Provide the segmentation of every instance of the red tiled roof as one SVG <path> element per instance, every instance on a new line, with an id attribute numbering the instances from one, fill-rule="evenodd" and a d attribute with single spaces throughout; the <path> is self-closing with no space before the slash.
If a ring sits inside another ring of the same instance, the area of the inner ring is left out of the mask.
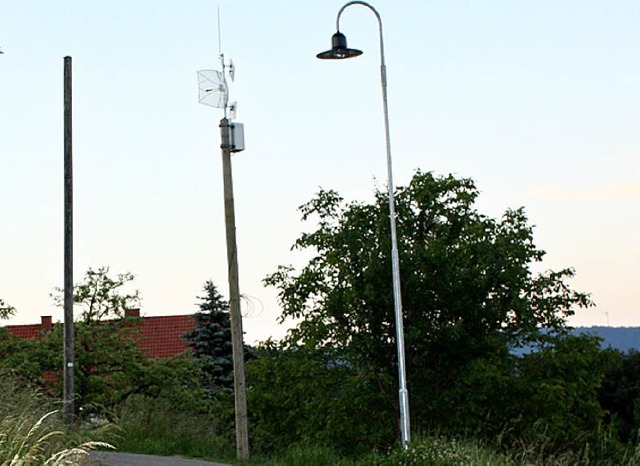
<path id="1" fill-rule="evenodd" d="M 181 353 L 185 351 L 187 342 L 181 336 L 195 329 L 195 322 L 192 315 L 178 315 L 176 316 L 148 317 L 142 317 L 142 324 L 140 328 L 141 334 L 140 340 L 138 346 L 146 355 L 152 358 L 167 358 Z"/>
<path id="2" fill-rule="evenodd" d="M 9 333 L 17 337 L 24 339 L 35 339 L 39 338 L 42 334 L 42 329 L 40 324 L 31 324 L 27 325 L 21 325 L 7 326 L 5 327 Z"/>
<path id="3" fill-rule="evenodd" d="M 138 346 L 149 358 L 168 358 L 184 352 L 187 347 L 187 343 L 181 336 L 195 329 L 195 323 L 193 315 L 178 315 L 174 316 L 139 317 L 140 333 L 135 336 L 138 341 Z M 29 339 L 36 339 L 41 337 L 48 329 L 41 324 L 32 324 L 28 325 L 22 325 L 6 326 L 8 332 L 20 338 Z"/>

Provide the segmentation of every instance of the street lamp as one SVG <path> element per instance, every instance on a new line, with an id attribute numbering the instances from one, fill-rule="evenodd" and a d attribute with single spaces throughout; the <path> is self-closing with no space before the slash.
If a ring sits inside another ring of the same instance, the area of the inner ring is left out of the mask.
<path id="1" fill-rule="evenodd" d="M 332 48 L 327 51 L 317 54 L 317 58 L 324 59 L 342 59 L 355 57 L 361 55 L 363 51 L 348 48 L 346 38 L 340 31 L 340 17 L 344 10 L 351 5 L 361 5 L 366 7 L 374 13 L 378 21 L 379 29 L 379 38 L 381 65 L 381 79 L 386 147 L 388 179 L 388 195 L 391 241 L 392 268 L 394 303 L 398 360 L 399 382 L 400 421 L 402 447 L 407 448 L 410 438 L 409 404 L 408 393 L 406 386 L 406 377 L 404 339 L 402 305 L 396 227 L 395 212 L 394 189 L 392 173 L 392 165 L 387 97 L 387 86 L 383 39 L 382 22 L 379 14 L 373 6 L 363 1 L 349 1 L 339 10 L 336 21 L 336 32 L 332 37 Z"/>

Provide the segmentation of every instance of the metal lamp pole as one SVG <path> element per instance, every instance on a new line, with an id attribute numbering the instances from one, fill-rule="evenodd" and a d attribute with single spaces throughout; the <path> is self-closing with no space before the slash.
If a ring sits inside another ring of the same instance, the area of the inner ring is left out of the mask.
<path id="1" fill-rule="evenodd" d="M 363 1 L 352 1 L 347 3 L 339 10 L 336 21 L 336 32 L 332 38 L 332 49 L 318 54 L 316 58 L 325 59 L 344 59 L 358 56 L 362 54 L 361 50 L 347 48 L 346 38 L 340 31 L 340 18 L 344 10 L 351 5 L 361 5 L 366 7 L 374 13 L 377 19 L 379 28 L 379 35 L 381 80 L 386 146 L 388 181 L 388 194 L 391 240 L 392 270 L 398 361 L 399 384 L 400 423 L 402 448 L 407 448 L 410 438 L 409 399 L 406 383 L 406 376 L 403 319 L 399 266 L 399 258 L 397 244 L 396 221 L 391 151 L 387 95 L 387 84 L 381 16 L 373 6 Z"/>

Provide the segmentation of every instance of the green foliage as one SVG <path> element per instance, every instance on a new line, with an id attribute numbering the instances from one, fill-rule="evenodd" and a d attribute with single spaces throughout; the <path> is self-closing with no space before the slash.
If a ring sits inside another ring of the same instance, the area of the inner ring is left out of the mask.
<path id="1" fill-rule="evenodd" d="M 4 300 L 0 299 L 0 319 L 7 319 L 14 315 L 15 313 L 15 308 L 7 304 Z"/>
<path id="2" fill-rule="evenodd" d="M 574 421 L 579 421 L 576 429 L 593 428 L 602 414 L 594 394 L 603 374 L 595 346 L 568 338 L 565 319 L 591 303 L 588 295 L 572 290 L 565 282 L 573 276 L 573 269 L 535 273 L 530 268 L 545 256 L 533 243 L 533 232 L 522 209 L 507 210 L 499 220 L 480 214 L 473 205 L 479 193 L 471 180 L 417 172 L 408 186 L 396 189 L 396 205 L 404 319 L 407 376 L 414 428 L 470 429 L 486 435 L 498 435 L 513 419 L 557 423 L 557 435 Z M 376 191 L 375 204 L 347 203 L 334 191 L 322 191 L 300 208 L 303 220 L 316 219 L 316 230 L 302 235 L 293 246 L 314 255 L 300 271 L 282 266 L 264 282 L 276 288 L 283 308 L 282 319 L 292 318 L 300 321 L 287 337 L 287 345 L 338 360 L 355 381 L 362 377 L 371 382 L 363 389 L 369 398 L 380 397 L 386 417 L 361 416 L 360 426 L 383 428 L 397 418 L 397 368 L 387 192 Z M 315 382 L 298 380 L 296 387 L 283 375 L 276 379 L 305 402 L 280 400 L 291 405 L 289 417 L 315 418 L 322 407 L 305 389 L 323 393 L 330 378 L 325 373 L 319 388 L 314 368 L 306 368 Z M 543 348 L 554 347 L 536 358 L 517 361 L 509 349 L 526 344 L 536 344 Z M 520 400 L 509 393 L 525 394 L 529 382 L 540 410 L 519 406 Z M 344 382 L 340 398 L 348 406 L 347 397 L 349 382 Z M 576 372 L 563 375 L 562 366 L 574 364 Z M 595 363 L 594 373 L 587 375 L 581 371 Z M 357 437 L 359 426 L 353 425 L 349 429 Z M 327 363 L 316 366 L 326 371 Z M 295 425 L 285 430 L 296 433 Z"/>
<path id="3" fill-rule="evenodd" d="M 325 466 L 329 465 L 334 466 L 353 466 L 357 463 L 351 458 L 345 457 L 332 448 L 324 445 L 294 444 L 296 445 L 289 445 L 287 449 L 279 454 L 270 456 L 260 455 L 253 455 L 251 459 L 242 464 L 260 466 Z"/>
<path id="4" fill-rule="evenodd" d="M 517 409 L 517 417 L 508 426 L 520 437 L 530 439 L 530 443 L 535 443 L 537 438 L 544 437 L 544 445 L 540 448 L 552 452 L 578 450 L 586 443 L 596 445 L 595 439 L 602 428 L 604 413 L 598 400 L 598 395 L 606 370 L 615 362 L 615 352 L 599 350 L 600 339 L 591 336 L 582 335 L 578 336 L 565 336 L 557 340 L 553 347 L 545 348 L 527 355 L 517 362 L 518 374 L 514 382 L 512 394 L 515 398 L 513 404 Z M 608 445 L 601 444 L 597 447 L 606 451 L 592 452 L 597 455 L 609 455 L 609 448 L 615 448 L 615 441 Z"/>
<path id="5" fill-rule="evenodd" d="M 113 420 L 121 430 L 121 436 L 115 443 L 118 448 L 128 452 L 161 455 L 180 455 L 203 458 L 220 459 L 234 450 L 234 403 L 232 394 L 224 392 L 220 393 L 212 400 L 207 389 L 201 385 L 199 362 L 189 358 L 176 357 L 163 360 L 155 360 L 148 376 L 148 385 L 138 393 L 130 396 L 113 409 Z"/>
<path id="6" fill-rule="evenodd" d="M 89 269 L 82 282 L 74 287 L 74 304 L 80 309 L 79 320 L 74 326 L 75 346 L 75 379 L 76 405 L 86 410 L 92 410 L 98 407 L 111 407 L 132 394 L 146 389 L 149 385 L 148 379 L 152 364 L 138 348 L 136 343 L 139 332 L 136 319 L 123 319 L 124 309 L 139 302 L 138 292 L 127 293 L 123 291 L 134 276 L 128 273 L 109 276 L 109 269 L 103 267 L 96 271 Z M 1 364 L 50 393 L 61 397 L 63 380 L 62 374 L 64 330 L 62 325 L 55 325 L 51 332 L 36 340 L 22 340 L 9 335 L 4 329 L 0 335 L 0 353 L 3 357 Z M 62 303 L 62 296 L 57 296 L 55 302 Z M 112 316 L 115 320 L 104 320 Z"/>
<path id="7" fill-rule="evenodd" d="M 534 246 L 531 229 L 522 209 L 507 211 L 499 221 L 480 214 L 472 207 L 478 193 L 471 180 L 449 177 L 435 178 L 429 173 L 417 172 L 408 187 L 397 189 L 396 202 L 401 269 L 408 345 L 408 359 L 418 365 L 425 360 L 431 361 L 445 350 L 445 358 L 484 352 L 493 346 L 490 337 L 513 343 L 538 336 L 538 327 L 562 328 L 565 318 L 574 313 L 574 306 L 589 305 L 588 296 L 570 290 L 563 281 L 574 273 L 570 269 L 533 276 L 529 267 L 531 263 L 540 261 L 545 253 Z M 315 251 L 317 255 L 296 275 L 291 268 L 283 267 L 265 280 L 267 284 L 277 287 L 283 308 L 283 318 L 304 318 L 304 322 L 292 334 L 292 338 L 317 346 L 323 345 L 347 349 L 361 360 L 372 361 L 377 365 L 388 365 L 394 337 L 387 193 L 376 192 L 376 204 L 345 203 L 334 191 L 322 191 L 301 208 L 303 221 L 318 217 L 317 231 L 303 234 L 294 245 L 296 249 Z"/>
<path id="8" fill-rule="evenodd" d="M 192 349 L 194 357 L 200 361 L 206 384 L 213 391 L 233 389 L 233 355 L 230 314 L 228 302 L 223 299 L 213 282 L 207 281 L 204 286 L 205 297 L 198 297 L 200 310 L 195 315 L 196 329 L 184 335 L 183 338 L 189 341 L 188 346 Z"/>
<path id="9" fill-rule="evenodd" d="M 113 275 L 109 275 L 109 267 L 101 267 L 96 270 L 89 268 L 82 282 L 74 285 L 73 296 L 74 307 L 80 308 L 80 319 L 86 323 L 94 322 L 109 319 L 123 319 L 126 310 L 139 306 L 140 300 L 139 291 L 125 292 L 128 284 L 136 277 L 128 272 Z M 55 303 L 61 308 L 64 303 L 63 288 L 56 288 L 56 293 L 52 295 Z"/>
<path id="10" fill-rule="evenodd" d="M 36 351 L 38 347 L 38 342 L 19 338 L 12 334 L 5 328 L 0 328 L 0 370 L 8 370 L 20 375 L 21 378 L 34 385 L 42 384 L 42 374 L 38 360 L 35 356 Z"/>
<path id="11" fill-rule="evenodd" d="M 120 438 L 115 443 L 119 450 L 136 453 L 166 456 L 181 455 L 189 457 L 219 459 L 233 449 L 233 443 L 220 433 L 221 426 L 214 410 L 194 410 L 187 406 L 175 404 L 165 397 L 151 397 L 143 395 L 134 395 L 119 405 L 116 411 L 116 422 L 121 431 Z"/>
<path id="12" fill-rule="evenodd" d="M 102 267 L 96 270 L 89 268 L 82 282 L 74 286 L 74 306 L 80 309 L 79 318 L 74 327 L 75 353 L 75 390 L 78 406 L 86 410 L 93 410 L 99 407 L 111 407 L 145 387 L 145 377 L 148 370 L 149 361 L 137 346 L 137 336 L 139 332 L 136 319 L 124 319 L 124 310 L 139 303 L 139 291 L 127 292 L 123 291 L 135 276 L 129 273 L 109 275 L 109 268 Z M 62 391 L 62 377 L 64 328 L 57 324 L 49 335 L 36 343 L 34 359 L 38 361 L 40 374 L 46 375 L 42 381 L 48 389 L 60 395 Z M 63 300 L 58 288 L 58 294 L 54 299 L 59 306 Z"/>
<path id="13" fill-rule="evenodd" d="M 144 388 L 146 373 L 151 362 L 137 346 L 135 341 L 136 329 L 127 327 L 123 322 L 78 322 L 75 326 L 75 391 L 78 407 L 90 410 L 101 407 L 111 407 L 130 395 Z M 39 364 L 39 372 L 45 375 L 43 382 L 47 388 L 58 395 L 62 394 L 62 367 L 64 331 L 63 326 L 55 326 L 50 335 L 37 343 L 33 357 Z"/>
<path id="14" fill-rule="evenodd" d="M 600 392 L 600 401 L 604 409 L 608 410 L 611 416 L 611 422 L 617 428 L 620 439 L 624 442 L 634 442 L 640 445 L 640 352 L 632 350 L 624 354 L 619 354 L 619 359 L 616 364 L 611 366 L 607 373 Z"/>
<path id="15" fill-rule="evenodd" d="M 250 411 L 251 439 L 260 451 L 285 451 L 288 446 L 301 441 L 311 444 L 321 444 L 352 453 L 393 443 L 395 436 L 395 424 L 384 422 L 394 417 L 394 405 L 386 396 L 378 391 L 378 386 L 389 385 L 389 380 L 381 379 L 372 374 L 354 370 L 336 360 L 335 354 L 301 347 L 287 347 L 268 341 L 259 350 L 259 358 L 247 364 L 247 378 L 250 382 L 248 393 L 248 404 Z"/>

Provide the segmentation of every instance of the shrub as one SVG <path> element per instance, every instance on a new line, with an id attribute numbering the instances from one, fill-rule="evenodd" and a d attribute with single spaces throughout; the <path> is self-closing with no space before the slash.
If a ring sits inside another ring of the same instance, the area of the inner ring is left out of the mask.
<path id="1" fill-rule="evenodd" d="M 267 452 L 284 451 L 291 445 L 299 443 L 320 444 L 345 452 L 369 451 L 373 448 L 386 446 L 395 442 L 397 427 L 394 403 L 378 390 L 379 385 L 388 384 L 387 380 L 377 379 L 375 374 L 353 369 L 326 352 L 309 350 L 302 347 L 286 348 L 268 342 L 259 352 L 259 358 L 250 362 L 247 366 L 249 384 L 248 399 L 252 429 L 251 436 L 258 450 Z"/>

